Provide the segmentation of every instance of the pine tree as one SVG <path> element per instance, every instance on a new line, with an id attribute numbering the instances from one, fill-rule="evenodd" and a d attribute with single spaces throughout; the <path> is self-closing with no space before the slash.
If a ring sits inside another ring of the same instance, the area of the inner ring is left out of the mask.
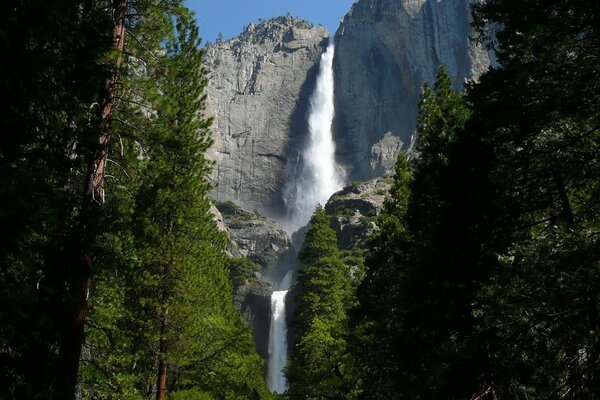
<path id="1" fill-rule="evenodd" d="M 463 251 L 471 244 L 461 245 L 461 239 L 469 243 L 469 237 L 463 234 L 472 230 L 471 219 L 463 204 L 467 199 L 456 190 L 458 166 L 453 157 L 462 132 L 470 117 L 470 108 L 463 95 L 455 92 L 450 79 L 444 69 L 440 67 L 433 90 L 425 84 L 418 118 L 419 154 L 411 167 L 412 174 L 408 174 L 408 166 L 404 158 L 400 156 L 396 169 L 395 184 L 380 218 L 381 230 L 368 244 L 371 254 L 367 261 L 367 276 L 359 292 L 360 306 L 357 310 L 354 319 L 357 329 L 357 342 L 364 341 L 369 344 L 364 350 L 358 350 L 356 357 L 367 366 L 364 370 L 364 396 L 368 398 L 460 398 L 472 395 L 471 376 L 477 373 L 470 365 L 472 353 L 464 351 L 464 344 L 473 328 L 470 303 L 478 287 L 474 284 L 479 278 L 478 264 L 465 261 Z"/>
<path id="2" fill-rule="evenodd" d="M 384 203 L 382 211 L 376 220 L 379 228 L 367 242 L 368 254 L 366 261 L 366 274 L 357 291 L 359 304 L 351 312 L 351 353 L 360 369 L 360 382 L 361 396 L 365 398 L 393 398 L 397 392 L 395 386 L 401 362 L 397 357 L 395 338 L 399 337 L 402 316 L 398 314 L 398 294 L 403 290 L 400 286 L 403 270 L 407 266 L 411 247 L 410 235 L 406 225 L 406 214 L 410 193 L 411 172 L 409 164 L 404 154 L 400 153 L 395 168 L 394 180 L 389 194 Z"/>
<path id="3" fill-rule="evenodd" d="M 102 108 L 96 133 L 92 135 L 97 141 L 84 156 L 88 169 L 83 175 L 85 182 L 81 195 L 81 206 L 76 219 L 76 227 L 69 238 L 72 247 L 67 250 L 66 261 L 67 265 L 65 278 L 68 290 L 65 306 L 66 316 L 62 324 L 59 358 L 61 374 L 57 379 L 56 390 L 58 396 L 68 399 L 75 399 L 76 385 L 84 336 L 84 328 L 87 311 L 87 297 L 94 268 L 93 251 L 102 217 L 102 205 L 105 195 L 105 178 L 108 150 L 108 143 L 110 139 L 113 111 L 116 104 L 117 84 L 125 39 L 125 21 L 128 5 L 128 0 L 120 0 L 112 3 L 111 10 L 115 25 L 113 31 L 113 36 L 116 58 L 110 78 L 106 81 L 106 91 L 100 103 Z"/>
<path id="4" fill-rule="evenodd" d="M 66 265 L 72 254 L 70 241 L 78 229 L 77 219 L 82 207 L 82 175 L 87 157 L 93 153 L 95 146 L 89 138 L 97 136 L 94 106 L 102 96 L 107 76 L 102 60 L 111 47 L 109 18 L 100 8 L 86 7 L 86 2 L 74 1 L 49 4 L 42 1 L 6 1 L 1 4 L 0 31 L 2 36 L 0 72 L 2 76 L 0 86 L 7 95 L 0 112 L 0 128 L 3 134 L 0 149 L 0 223 L 2 230 L 0 241 L 0 297 L 2 301 L 0 337 L 0 398 L 48 398 L 64 379 L 57 355 L 60 339 L 70 333 L 65 324 L 72 299 L 65 290 L 73 272 Z"/>
<path id="5" fill-rule="evenodd" d="M 506 202 L 512 202 L 511 219 L 505 219 L 502 228 L 511 241 L 509 248 L 492 247 L 502 263 L 498 273 L 482 290 L 476 311 L 483 316 L 479 334 L 499 344 L 491 353 L 495 367 L 492 380 L 498 394 L 509 397 L 531 396 L 543 398 L 596 398 L 600 387 L 598 363 L 599 343 L 596 334 L 598 328 L 597 309 L 599 287 L 596 242 L 598 203 L 597 199 L 598 107 L 600 98 L 594 78 L 598 73 L 597 59 L 599 39 L 597 23 L 600 12 L 596 3 L 584 1 L 557 1 L 547 0 L 536 6 L 505 1 L 492 1 L 477 8 L 479 25 L 496 26 L 496 50 L 502 67 L 486 75 L 471 93 L 476 109 L 477 133 L 485 145 L 495 150 L 496 158 L 490 177 Z"/>
<path id="6" fill-rule="evenodd" d="M 120 107 L 116 111 L 117 120 L 114 126 L 128 151 L 126 156 L 129 190 L 118 192 L 119 182 L 113 181 L 113 190 L 122 194 L 108 203 L 123 217 L 102 237 L 107 241 L 103 249 L 107 266 L 96 285 L 87 345 L 90 353 L 82 368 L 84 398 L 111 398 L 117 393 L 124 398 L 208 398 L 269 398 L 262 375 L 262 363 L 255 351 L 250 335 L 233 307 L 225 249 L 226 239 L 217 229 L 210 210 L 208 174 L 213 166 L 204 156 L 211 143 L 210 120 L 204 117 L 206 76 L 201 64 L 203 52 L 199 47 L 198 30 L 189 11 L 177 3 L 167 7 L 160 2 L 147 2 L 137 11 L 147 16 L 131 26 L 131 34 L 138 39 L 128 47 L 129 60 Z M 111 266 L 121 274 L 117 284 Z"/>
<path id="7" fill-rule="evenodd" d="M 293 324 L 296 328 L 297 338 L 286 372 L 290 386 L 286 394 L 291 399 L 303 399 L 342 398 L 347 393 L 352 392 L 355 383 L 352 364 L 347 347 L 348 326 L 347 309 L 353 305 L 353 284 L 350 267 L 345 265 L 342 253 L 338 248 L 335 231 L 330 227 L 330 218 L 320 204 L 311 218 L 305 240 L 305 245 L 299 256 L 300 260 L 307 265 L 299 272 L 298 281 L 300 293 L 297 299 L 298 308 L 294 316 Z"/>

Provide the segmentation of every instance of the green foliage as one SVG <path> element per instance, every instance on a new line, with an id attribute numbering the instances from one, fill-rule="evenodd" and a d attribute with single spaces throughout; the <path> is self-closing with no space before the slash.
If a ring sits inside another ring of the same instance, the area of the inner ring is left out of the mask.
<path id="1" fill-rule="evenodd" d="M 502 267 L 494 277 L 482 290 L 475 311 L 484 317 L 480 328 L 483 334 L 491 335 L 499 348 L 493 355 L 497 378 L 497 391 L 507 396 L 516 397 L 528 395 L 540 398 L 551 398 L 558 393 L 564 395 L 569 388 L 576 390 L 579 398 L 594 398 L 597 392 L 593 378 L 598 374 L 598 365 L 592 356 L 598 339 L 594 324 L 597 318 L 596 306 L 600 302 L 598 241 L 592 231 L 586 229 L 576 232 L 554 227 L 534 236 L 529 240 L 515 245 L 501 260 Z"/>
<path id="2" fill-rule="evenodd" d="M 234 203 L 230 201 L 225 201 L 227 202 L 220 202 L 216 205 L 219 210 L 224 214 L 229 214 L 234 215 L 240 211 L 242 211 L 240 207 Z"/>
<path id="3" fill-rule="evenodd" d="M 471 356 L 461 346 L 462 338 L 459 334 L 473 324 L 469 316 L 468 300 L 475 294 L 470 284 L 473 277 L 468 270 L 458 265 L 454 266 L 457 231 L 464 226 L 455 222 L 461 211 L 455 208 L 454 198 L 447 196 L 453 189 L 451 158 L 456 143 L 470 116 L 470 108 L 463 95 L 456 93 L 446 72 L 441 68 L 437 76 L 434 88 L 424 86 L 418 121 L 419 147 L 419 158 L 410 167 L 404 156 L 400 155 L 395 168 L 394 182 L 377 223 L 381 229 L 370 241 L 366 276 L 359 290 L 360 305 L 353 315 L 355 354 L 360 364 L 365 366 L 362 372 L 364 398 L 451 398 L 469 395 L 470 388 L 462 386 L 459 382 L 469 376 L 473 369 L 464 368 Z M 455 364 L 456 371 L 447 367 Z"/>
<path id="4" fill-rule="evenodd" d="M 503 67 L 488 74 L 469 94 L 477 106 L 475 118 L 483 145 L 495 149 L 496 161 L 490 170 L 491 183 L 498 187 L 505 203 L 512 204 L 500 230 L 509 240 L 509 245 L 492 247 L 500 260 L 500 269 L 481 290 L 477 310 L 483 317 L 477 336 L 491 337 L 493 368 L 488 382 L 493 381 L 500 395 L 518 397 L 532 393 L 540 398 L 577 398 L 596 399 L 600 387 L 597 357 L 600 347 L 595 333 L 598 329 L 597 311 L 598 261 L 594 243 L 598 225 L 598 127 L 600 98 L 596 84 L 590 84 L 590 77 L 598 74 L 599 31 L 595 22 L 600 12 L 597 4 L 589 2 L 547 0 L 537 7 L 494 0 L 477 9 L 479 25 L 486 21 L 497 28 L 498 56 Z"/>
<path id="5" fill-rule="evenodd" d="M 338 398 L 349 392 L 354 390 L 355 369 L 347 347 L 348 325 L 347 311 L 354 303 L 354 286 L 361 274 L 361 263 L 359 258 L 344 254 L 338 249 L 336 234 L 330 226 L 330 218 L 322 207 L 318 206 L 309 224 L 305 239 L 305 246 L 298 257 L 307 265 L 299 272 L 298 283 L 301 290 L 297 299 L 298 307 L 293 323 L 296 328 L 297 338 L 292 357 L 289 362 L 286 373 L 289 381 L 289 388 L 285 395 L 292 399 L 305 399 Z"/>
<path id="6" fill-rule="evenodd" d="M 261 271 L 262 267 L 258 264 L 254 262 L 247 258 L 243 257 L 244 258 L 232 258 L 230 261 L 230 272 L 232 281 L 234 286 L 238 286 L 243 284 L 247 282 L 252 282 L 256 280 L 255 273 Z"/>
<path id="7" fill-rule="evenodd" d="M 210 144 L 207 132 L 209 122 L 201 117 L 205 81 L 200 62 L 196 29 L 179 3 L 135 2 L 127 29 L 136 40 L 127 41 L 128 63 L 119 71 L 122 83 L 114 119 L 110 154 L 121 155 L 109 166 L 108 197 L 96 249 L 94 280 L 90 298 L 87 337 L 81 370 L 82 398 L 148 398 L 156 379 L 156 358 L 168 363 L 168 379 L 176 397 L 210 393 L 222 398 L 267 396 L 259 373 L 260 365 L 247 333 L 232 308 L 224 254 L 224 238 L 217 232 L 208 211 L 208 173 L 211 165 L 202 156 Z M 74 6 L 64 14 L 65 30 L 55 46 L 59 60 L 55 65 L 39 64 L 40 78 L 18 99 L 4 121 L 34 136 L 3 149 L 3 197 L 9 204 L 3 210 L 16 209 L 16 213 L 3 215 L 3 221 L 15 228 L 12 237 L 3 237 L 7 268 L 2 269 L 6 303 L 31 312 L 10 314 L 10 306 L 2 337 L 3 348 L 12 362 L 47 357 L 47 363 L 25 362 L 36 367 L 30 375 L 9 363 L 6 390 L 10 397 L 33 397 L 53 380 L 48 374 L 59 336 L 51 307 L 61 303 L 62 292 L 59 262 L 65 251 L 59 243 L 73 231 L 69 217 L 75 208 L 82 185 L 69 172 L 82 170 L 94 147 L 88 143 L 98 136 L 90 127 L 89 105 L 101 96 L 106 76 L 98 60 L 105 56 L 109 66 L 117 56 L 108 51 L 108 39 L 82 66 L 93 69 L 94 79 L 90 79 L 90 70 L 80 71 L 63 55 L 74 54 L 73 20 L 81 31 L 97 16 L 78 14 L 81 8 Z M 307 378 L 324 382 L 312 394 L 317 397 L 320 390 L 336 395 L 354 390 L 355 370 L 347 350 L 347 311 L 354 303 L 352 286 L 362 278 L 362 261 L 359 255 L 341 253 L 322 209 L 315 216 L 302 257 L 308 265 L 300 279 L 305 291 L 299 316 L 300 334 L 297 357 L 290 367 L 293 394 Z M 28 80 L 18 75 L 25 63 L 15 63 L 15 71 L 6 71 L 10 88 Z M 37 324 L 24 338 L 16 328 L 24 318 Z M 11 119 L 32 102 L 41 108 L 16 121 Z M 76 142 L 81 156 L 66 158 L 63 152 Z M 19 202 L 34 188 L 40 202 Z M 48 75 L 58 79 L 54 87 L 38 86 Z M 22 48 L 47 47 L 42 40 L 23 35 L 28 41 L 41 41 Z M 75 77 L 76 86 L 63 91 L 62 82 Z M 241 263 L 244 278 L 255 268 Z M 66 7 L 49 14 L 54 20 Z M 110 37 L 108 25 L 99 25 L 107 30 L 101 37 Z M 15 172 L 23 170 L 29 173 L 21 177 Z M 30 214 L 25 206 L 38 212 Z"/>
<path id="8" fill-rule="evenodd" d="M 210 210 L 208 175 L 213 167 L 204 154 L 212 142 L 209 134 L 210 120 L 204 117 L 206 76 L 201 64 L 203 53 L 199 46 L 198 30 L 189 11 L 176 1 L 168 4 L 157 2 L 134 3 L 136 13 L 147 18 L 133 17 L 128 34 L 138 39 L 127 42 L 128 64 L 123 73 L 122 101 L 117 109 L 113 128 L 120 141 L 114 141 L 112 151 L 121 155 L 120 165 L 111 164 L 108 174 L 120 178 L 110 182 L 107 191 L 111 193 L 105 206 L 110 217 L 99 240 L 96 277 L 91 299 L 85 351 L 80 373 L 82 399 L 145 399 L 151 397 L 157 381 L 158 362 L 166 364 L 167 398 L 270 398 L 262 376 L 263 362 L 255 352 L 251 337 L 232 305 L 229 263 L 225 256 L 226 238 L 217 228 Z"/>
<path id="9" fill-rule="evenodd" d="M 398 306 L 398 297 L 402 289 L 399 285 L 405 267 L 404 262 L 410 247 L 410 237 L 405 224 L 405 216 L 410 193 L 409 184 L 411 180 L 411 174 L 408 163 L 404 155 L 400 153 L 395 168 L 395 172 L 389 196 L 385 200 L 383 209 L 376 222 L 380 228 L 368 241 L 368 255 L 366 261 L 366 272 L 357 292 L 359 303 L 351 313 L 352 332 L 350 338 L 350 346 L 354 362 L 360 365 L 359 398 L 392 398 L 397 392 L 393 386 L 396 382 L 400 365 L 392 348 L 401 330 Z"/>
<path id="10" fill-rule="evenodd" d="M 355 210 L 353 208 L 349 207 L 340 207 L 335 209 L 334 214 L 337 216 L 348 218 L 350 218 L 355 214 Z"/>
<path id="11" fill-rule="evenodd" d="M 477 23 L 485 39 L 495 48 L 502 67 L 489 72 L 470 88 L 468 99 L 452 92 L 449 78 L 440 72 L 433 90 L 425 86 L 419 116 L 419 158 L 414 162 L 412 179 L 401 194 L 392 193 L 390 197 L 409 207 L 392 209 L 388 203 L 381 217 L 381 233 L 370 242 L 366 277 L 359 291 L 360 305 L 353 316 L 355 359 L 365 367 L 361 378 L 364 398 L 450 399 L 483 398 L 550 398 L 597 399 L 600 386 L 598 324 L 599 263 L 596 239 L 598 228 L 598 90 L 590 77 L 598 75 L 598 6 L 589 2 L 547 0 L 537 3 L 492 0 L 476 7 Z"/>
<path id="12" fill-rule="evenodd" d="M 15 399 L 47 398 L 59 373 L 57 354 L 67 298 L 65 282 L 70 271 L 65 266 L 77 226 L 76 219 L 81 207 L 82 175 L 86 168 L 86 158 L 94 151 L 93 132 L 97 127 L 93 118 L 93 106 L 102 96 L 107 75 L 103 61 L 111 46 L 109 17 L 99 9 L 83 9 L 84 1 L 30 1 L 26 2 L 7 0 L 0 4 L 0 89 L 6 97 L 0 110 L 0 224 L 0 351 L 0 398 Z"/>
<path id="13" fill-rule="evenodd" d="M 210 394 L 192 389 L 193 390 L 185 390 L 177 391 L 169 395 L 168 398 L 170 400 L 213 400 L 214 398 Z"/>

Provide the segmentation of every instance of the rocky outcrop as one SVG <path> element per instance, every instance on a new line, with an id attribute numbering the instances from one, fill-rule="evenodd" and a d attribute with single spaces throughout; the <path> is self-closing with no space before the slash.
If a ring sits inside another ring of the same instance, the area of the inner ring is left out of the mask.
<path id="1" fill-rule="evenodd" d="M 306 112 L 308 108 L 308 100 L 315 83 L 318 60 L 324 49 L 329 34 L 323 27 L 315 27 L 305 21 L 291 17 L 280 17 L 256 25 L 251 23 L 242 34 L 232 39 L 212 45 L 206 50 L 205 63 L 210 78 L 207 90 L 207 113 L 214 118 L 214 145 L 209 152 L 209 157 L 217 162 L 212 177 L 216 186 L 212 194 L 217 201 L 233 201 L 247 209 L 256 209 L 271 216 L 284 214 L 281 189 L 284 183 L 285 169 L 293 167 L 303 146 L 306 129 Z"/>
<path id="2" fill-rule="evenodd" d="M 264 277 L 263 271 L 273 272 L 281 262 L 286 263 L 293 253 L 290 236 L 281 229 L 275 221 L 256 212 L 247 212 L 232 202 L 220 202 L 211 208 L 219 229 L 227 233 L 231 240 L 228 250 L 230 257 L 234 305 L 241 314 L 245 324 L 251 328 L 257 352 L 266 359 L 268 358 L 268 342 L 270 323 L 270 298 L 275 286 Z"/>
<path id="3" fill-rule="evenodd" d="M 228 257 L 236 258 L 242 256 L 240 252 L 239 248 L 236 242 L 231 239 L 231 233 L 225 223 L 223 216 L 219 210 L 215 205 L 211 203 L 210 210 L 211 213 L 214 217 L 218 230 L 222 232 L 226 233 L 229 238 L 230 239 L 226 249 Z"/>
<path id="4" fill-rule="evenodd" d="M 376 218 L 381 212 L 385 198 L 391 188 L 392 178 L 384 177 L 361 183 L 355 183 L 348 186 L 331 196 L 325 207 L 326 212 L 332 216 L 331 223 L 337 235 L 339 248 L 348 249 L 362 246 L 373 231 L 377 229 Z"/>
<path id="5" fill-rule="evenodd" d="M 453 79 L 456 89 L 461 88 L 466 80 L 476 78 L 488 68 L 490 61 L 487 52 L 471 38 L 469 0 L 358 0 L 344 19 L 335 35 L 336 47 L 335 69 L 336 101 L 335 135 L 337 160 L 346 168 L 349 180 L 367 180 L 381 175 L 394 164 L 398 150 L 408 148 L 415 130 L 415 123 L 422 85 L 425 81 L 432 82 L 440 65 L 444 64 Z"/>
<path id="6" fill-rule="evenodd" d="M 280 228 L 278 224 L 273 220 L 262 215 L 258 212 L 248 212 L 231 202 L 216 203 L 216 205 L 231 238 L 238 250 L 239 257 L 245 257 L 259 264 L 263 267 L 271 267 L 276 265 L 279 260 L 291 247 L 291 240 L 288 234 Z"/>
<path id="7" fill-rule="evenodd" d="M 264 280 L 260 274 L 254 279 L 248 280 L 238 285 L 234 284 L 234 292 L 233 296 L 235 308 L 241 313 L 245 325 L 251 328 L 257 352 L 266 360 L 268 357 L 268 342 L 270 323 L 270 298 L 274 288 L 272 284 Z"/>

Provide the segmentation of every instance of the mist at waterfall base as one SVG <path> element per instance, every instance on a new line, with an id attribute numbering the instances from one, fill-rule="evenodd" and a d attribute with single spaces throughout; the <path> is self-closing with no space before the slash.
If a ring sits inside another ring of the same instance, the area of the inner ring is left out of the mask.
<path id="1" fill-rule="evenodd" d="M 315 90 L 310 99 L 308 119 L 308 140 L 302 156 L 301 166 L 298 174 L 286 189 L 286 203 L 289 213 L 287 228 L 293 232 L 306 225 L 318 204 L 324 205 L 331 195 L 342 188 L 343 175 L 335 160 L 335 146 L 332 133 L 332 125 L 335 112 L 334 105 L 334 80 L 333 63 L 335 47 L 331 38 L 326 50 L 321 56 Z M 284 393 L 287 389 L 287 383 L 283 370 L 287 362 L 288 350 L 287 336 L 286 297 L 292 283 L 293 271 L 289 270 L 271 296 L 271 317 L 267 382 L 269 389 L 277 393 Z"/>

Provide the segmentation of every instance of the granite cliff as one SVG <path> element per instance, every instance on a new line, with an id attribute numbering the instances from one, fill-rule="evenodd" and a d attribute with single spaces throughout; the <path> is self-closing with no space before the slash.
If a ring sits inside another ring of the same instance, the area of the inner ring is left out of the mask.
<path id="1" fill-rule="evenodd" d="M 283 187 L 286 168 L 292 168 L 303 146 L 309 97 L 313 89 L 318 61 L 330 34 L 325 29 L 293 17 L 281 17 L 257 24 L 248 25 L 242 34 L 230 40 L 216 43 L 207 49 L 205 65 L 209 72 L 210 79 L 207 91 L 207 111 L 214 119 L 213 127 L 215 143 L 208 156 L 217 162 L 212 177 L 216 186 L 212 195 L 218 201 L 230 200 L 249 210 L 257 209 L 271 216 L 280 217 L 285 214 L 281 191 Z"/>
<path id="2" fill-rule="evenodd" d="M 475 79 L 488 68 L 490 61 L 488 53 L 471 38 L 470 13 L 470 0 L 361 0 L 356 2 L 343 20 L 335 35 L 336 47 L 335 71 L 336 101 L 335 137 L 338 161 L 345 167 L 349 181 L 370 179 L 381 175 L 392 167 L 396 159 L 398 149 L 406 150 L 410 147 L 415 129 L 415 120 L 422 86 L 425 81 L 433 82 L 439 66 L 443 64 L 453 79 L 456 88 L 460 89 L 466 80 Z"/>
<path id="3" fill-rule="evenodd" d="M 414 142 L 415 121 L 422 84 L 426 81 L 432 82 L 439 65 L 445 65 L 459 89 L 466 80 L 477 78 L 491 64 L 488 54 L 471 37 L 469 4 L 474 0 L 358 0 L 343 19 L 335 35 L 336 55 L 334 60 L 336 113 L 334 127 L 337 160 L 346 170 L 347 181 L 366 181 L 381 175 L 392 167 L 399 151 L 409 151 Z M 290 16 L 248 25 L 242 34 L 232 39 L 216 43 L 207 49 L 205 64 L 210 74 L 210 82 L 207 90 L 208 114 L 214 117 L 214 144 L 209 155 L 216 163 L 212 177 L 216 187 L 212 194 L 217 201 L 233 201 L 246 209 L 255 209 L 282 222 L 286 220 L 286 208 L 282 192 L 286 182 L 294 179 L 307 134 L 307 115 L 309 98 L 314 89 L 319 59 L 327 44 L 329 33 L 324 29 Z"/>

